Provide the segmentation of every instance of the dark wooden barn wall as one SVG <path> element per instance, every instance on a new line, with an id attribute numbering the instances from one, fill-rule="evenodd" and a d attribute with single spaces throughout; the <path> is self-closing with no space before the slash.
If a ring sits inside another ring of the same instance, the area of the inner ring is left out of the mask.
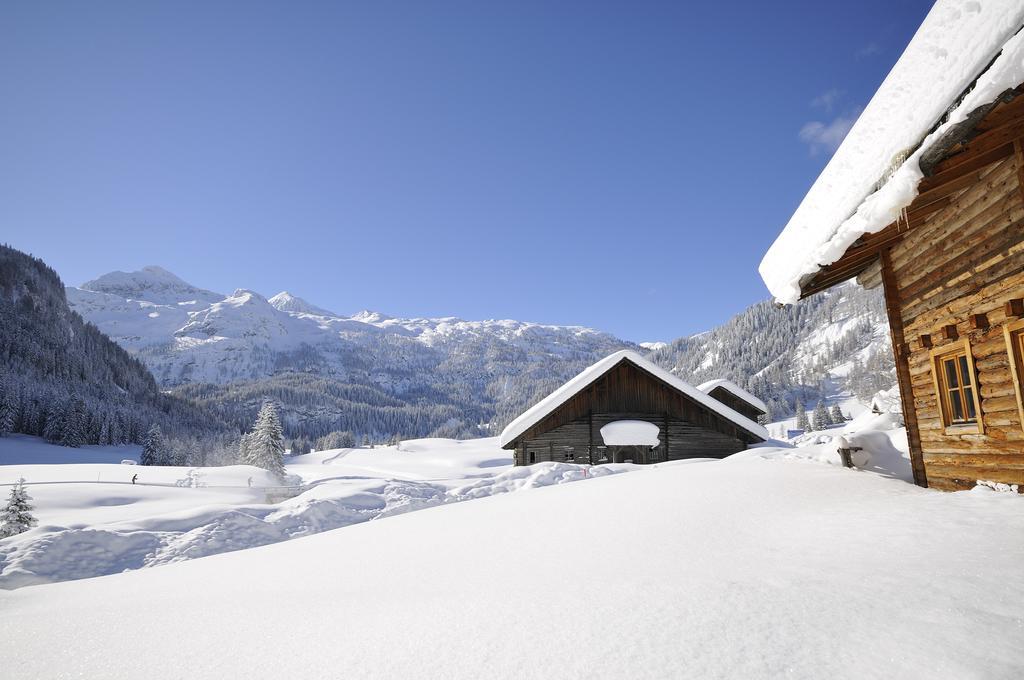
<path id="1" fill-rule="evenodd" d="M 716 399 L 752 421 L 757 423 L 757 418 L 765 413 L 734 394 L 723 387 L 716 387 L 707 394 Z"/>
<path id="2" fill-rule="evenodd" d="M 515 451 L 515 462 L 519 465 L 550 461 L 586 463 L 619 462 L 630 459 L 639 464 L 644 464 L 698 457 L 723 457 L 747 448 L 748 444 L 739 439 L 665 415 L 623 412 L 619 413 L 596 413 L 558 427 L 521 442 Z M 648 447 L 605 447 L 600 432 L 601 427 L 611 422 L 626 419 L 647 421 L 658 426 L 660 445 L 653 450 Z"/>

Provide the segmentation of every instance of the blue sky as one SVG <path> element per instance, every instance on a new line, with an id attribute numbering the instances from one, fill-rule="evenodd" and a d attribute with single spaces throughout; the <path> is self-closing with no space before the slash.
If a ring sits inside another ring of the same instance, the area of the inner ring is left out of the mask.
<path id="1" fill-rule="evenodd" d="M 271 295 L 283 289 L 341 313 L 373 308 L 393 315 L 509 318 L 594 326 L 633 340 L 671 339 L 715 326 L 767 294 L 755 266 L 927 13 L 931 2 L 900 0 L 844 2 L 377 2 L 2 3 L 0 14 L 0 240 L 44 258 L 72 286 L 111 270 L 160 264 L 197 286 L 228 292 L 240 286 Z"/>

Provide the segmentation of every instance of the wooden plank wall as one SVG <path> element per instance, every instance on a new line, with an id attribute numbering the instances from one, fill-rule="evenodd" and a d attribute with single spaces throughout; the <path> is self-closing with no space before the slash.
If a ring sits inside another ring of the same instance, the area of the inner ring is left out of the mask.
<path id="1" fill-rule="evenodd" d="M 1024 191 L 1019 180 L 1024 172 L 1019 154 L 1005 157 L 982 168 L 978 180 L 952 197 L 949 203 L 891 248 L 890 255 L 908 351 L 908 364 L 928 486 L 948 490 L 973 487 L 977 480 L 1024 484 L 1024 432 L 1018 410 L 1014 381 L 1002 328 L 1008 320 L 1003 307 L 1010 298 L 1024 298 Z M 948 434 L 943 424 L 931 369 L 931 350 L 962 344 L 965 337 L 970 341 L 977 375 L 984 431 L 980 434 Z M 939 330 L 948 325 L 955 325 L 958 339 L 944 339 Z M 975 327 L 970 316 L 986 314 L 987 327 Z M 930 335 L 931 349 L 922 340 L 922 335 Z"/>
<path id="2" fill-rule="evenodd" d="M 586 463 L 617 462 L 612 460 L 601 462 L 601 458 L 613 452 L 604 447 L 599 428 L 616 420 L 643 420 L 659 426 L 661 445 L 652 450 L 632 451 L 627 454 L 635 463 L 643 464 L 698 457 L 723 457 L 745 449 L 748 444 L 740 439 L 663 414 L 618 412 L 614 413 L 593 413 L 521 441 L 516 448 L 515 461 L 518 465 L 549 461 Z M 591 422 L 593 435 L 591 439 Z"/>
<path id="3" fill-rule="evenodd" d="M 757 423 L 757 418 L 765 413 L 754 406 L 721 386 L 710 391 L 708 394 L 752 421 Z"/>

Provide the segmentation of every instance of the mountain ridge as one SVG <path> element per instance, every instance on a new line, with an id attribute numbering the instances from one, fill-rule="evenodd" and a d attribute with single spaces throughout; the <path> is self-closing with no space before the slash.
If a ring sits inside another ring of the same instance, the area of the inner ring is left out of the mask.
<path id="1" fill-rule="evenodd" d="M 286 291 L 268 298 L 244 288 L 225 296 L 194 287 L 160 266 L 136 272 L 117 272 L 99 277 L 89 289 L 67 288 L 69 304 L 146 364 L 160 384 L 209 407 L 227 421 L 244 424 L 264 397 L 281 401 L 287 426 L 297 435 L 315 437 L 338 429 L 376 436 L 407 435 L 477 436 L 492 433 L 585 367 L 619 349 L 635 349 L 694 385 L 712 378 L 727 378 L 766 401 L 774 417 L 790 414 L 798 400 L 808 404 L 844 393 L 863 397 L 892 385 L 884 310 L 879 294 L 849 285 L 791 307 L 778 308 L 765 301 L 755 303 L 719 327 L 668 342 L 631 343 L 597 329 L 509 320 L 468 321 L 455 317 L 401 318 L 366 309 L 350 316 L 337 315 Z"/>

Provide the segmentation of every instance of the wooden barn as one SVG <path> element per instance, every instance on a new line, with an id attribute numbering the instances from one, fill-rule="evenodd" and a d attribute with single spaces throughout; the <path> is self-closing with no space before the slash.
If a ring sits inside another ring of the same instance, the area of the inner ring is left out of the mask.
<path id="1" fill-rule="evenodd" d="M 980 480 L 1024 485 L 1024 89 L 1024 2 L 991 5 L 987 14 L 942 15 L 939 1 L 763 261 L 760 273 L 779 302 L 791 303 L 854 277 L 864 286 L 883 288 L 916 484 L 946 490 L 971 488 Z"/>
<path id="2" fill-rule="evenodd" d="M 588 368 L 510 423 L 500 435 L 501 447 L 514 451 L 515 465 L 526 465 L 547 461 L 587 463 L 626 462 L 644 464 L 695 457 L 723 457 L 769 438 L 764 428 L 726 405 L 631 351 L 619 351 Z"/>

